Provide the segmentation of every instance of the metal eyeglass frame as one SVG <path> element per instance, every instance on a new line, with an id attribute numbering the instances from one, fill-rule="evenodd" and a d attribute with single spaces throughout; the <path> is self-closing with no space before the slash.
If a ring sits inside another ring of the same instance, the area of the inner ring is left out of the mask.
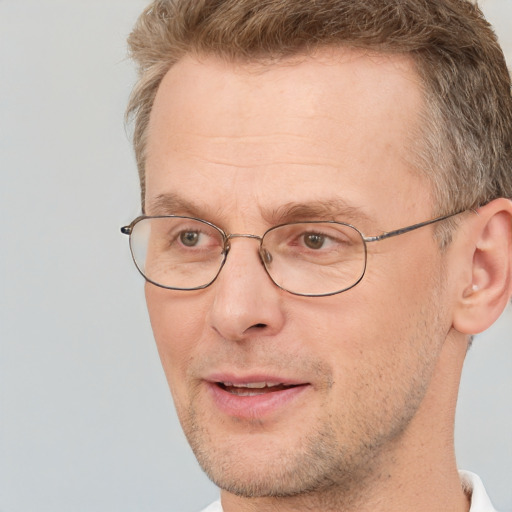
<path id="1" fill-rule="evenodd" d="M 211 222 L 199 218 L 175 215 L 151 216 L 142 215 L 137 217 L 128 225 L 120 228 L 121 233 L 130 236 L 130 242 L 133 228 L 137 223 L 145 219 L 160 218 L 183 218 L 201 222 L 210 226 L 215 229 L 223 236 L 223 257 L 217 273 L 207 284 L 191 288 L 181 288 L 166 286 L 149 279 L 138 266 L 130 243 L 130 250 L 136 267 L 145 280 L 161 288 L 182 291 L 192 291 L 207 288 L 217 279 L 226 261 L 230 248 L 230 240 L 234 238 L 248 238 L 260 240 L 259 255 L 263 266 L 271 281 L 280 289 L 294 295 L 309 297 L 321 297 L 334 295 L 345 292 L 358 284 L 364 277 L 367 265 L 367 244 L 380 241 L 407 233 L 435 223 L 440 222 L 468 211 L 466 209 L 408 226 L 374 236 L 365 236 L 359 229 L 352 225 L 344 222 L 315 220 L 316 221 L 301 221 L 279 224 L 268 229 L 260 236 L 252 234 L 243 234 L 237 233 L 229 234 Z M 318 224 L 316 223 L 345 225 L 353 229 L 361 236 L 364 247 L 364 265 L 360 276 L 354 283 L 347 287 L 337 291 L 320 294 L 311 294 L 294 292 L 283 287 L 276 282 L 267 268 L 268 256 L 262 246 L 263 239 L 270 232 L 283 226 L 297 224 Z"/>

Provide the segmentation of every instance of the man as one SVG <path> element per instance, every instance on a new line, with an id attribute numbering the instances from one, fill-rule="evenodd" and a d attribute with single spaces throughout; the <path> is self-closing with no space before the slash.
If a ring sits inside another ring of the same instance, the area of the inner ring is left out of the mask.
<path id="1" fill-rule="evenodd" d="M 207 511 L 493 511 L 479 478 L 457 470 L 453 445 L 454 414 L 461 369 L 472 336 L 490 326 L 503 311 L 512 293 L 512 104 L 509 75 L 495 36 L 476 6 L 464 0 L 157 0 L 142 14 L 128 42 L 141 73 L 128 110 L 135 118 L 134 144 L 141 177 L 143 215 L 122 230 L 129 235 L 135 262 L 147 281 L 146 296 L 155 339 L 183 429 L 203 469 L 221 489 L 221 500 Z"/>

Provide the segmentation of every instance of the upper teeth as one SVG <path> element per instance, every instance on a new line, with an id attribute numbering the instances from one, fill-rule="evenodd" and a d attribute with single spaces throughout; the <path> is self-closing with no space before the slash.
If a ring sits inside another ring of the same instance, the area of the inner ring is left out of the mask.
<path id="1" fill-rule="evenodd" d="M 260 389 L 266 387 L 272 387 L 277 386 L 281 383 L 271 382 L 259 382 L 249 383 L 237 384 L 229 382 L 223 382 L 224 386 L 228 387 L 245 388 L 249 388 Z"/>

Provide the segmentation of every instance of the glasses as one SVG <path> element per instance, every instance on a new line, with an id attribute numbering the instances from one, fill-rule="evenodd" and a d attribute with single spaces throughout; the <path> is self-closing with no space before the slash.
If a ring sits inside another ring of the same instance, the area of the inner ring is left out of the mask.
<path id="1" fill-rule="evenodd" d="M 375 236 L 366 236 L 350 224 L 334 221 L 311 221 L 287 223 L 272 227 L 261 236 L 250 234 L 228 234 L 210 222 L 200 219 L 181 216 L 139 216 L 129 225 L 121 228 L 121 232 L 129 236 L 131 253 L 136 267 L 147 281 L 162 288 L 187 291 L 204 289 L 214 282 L 224 265 L 234 238 L 249 238 L 259 241 L 259 254 L 262 265 L 275 285 L 291 294 L 310 297 L 334 295 L 346 291 L 358 284 L 364 276 L 367 263 L 367 244 L 385 240 L 444 220 L 464 212 L 461 211 Z"/>

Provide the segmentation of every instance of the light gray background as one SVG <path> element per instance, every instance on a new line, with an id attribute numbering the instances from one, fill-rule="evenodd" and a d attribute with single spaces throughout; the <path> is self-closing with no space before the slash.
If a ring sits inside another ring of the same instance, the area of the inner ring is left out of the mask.
<path id="1" fill-rule="evenodd" d="M 127 241 L 118 228 L 139 213 L 136 171 L 129 142 L 123 126 L 123 111 L 134 77 L 132 66 L 126 60 L 125 39 L 145 0 L 0 0 L 0 295 L 0 512 L 96 512 L 194 511 L 214 499 L 218 493 L 198 468 L 181 433 L 156 353 L 143 302 L 143 283 L 128 257 Z M 498 508 L 512 511 L 512 315 L 510 307 L 496 327 L 476 340 L 464 372 L 456 430 L 459 464 L 480 474 Z M 512 0 L 489 0 L 482 4 L 496 27 L 512 63 Z"/>

